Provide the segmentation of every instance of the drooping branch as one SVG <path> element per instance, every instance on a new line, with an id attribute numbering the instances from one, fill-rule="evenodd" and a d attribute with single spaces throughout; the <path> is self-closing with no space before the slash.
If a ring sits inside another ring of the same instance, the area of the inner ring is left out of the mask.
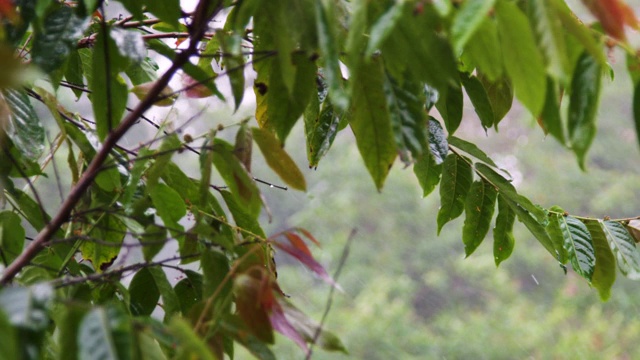
<path id="1" fill-rule="evenodd" d="M 109 154 L 118 142 L 137 121 L 156 101 L 158 97 L 174 75 L 198 50 L 198 45 L 208 28 L 209 21 L 222 9 L 222 0 L 200 0 L 194 13 L 193 21 L 190 26 L 190 38 L 189 47 L 183 52 L 177 55 L 170 66 L 149 91 L 146 97 L 122 121 L 106 138 L 101 149 L 95 156 L 82 176 L 71 190 L 67 198 L 49 224 L 44 227 L 25 250 L 5 270 L 0 279 L 0 285 L 5 285 L 11 282 L 16 275 L 51 241 L 54 235 L 67 220 L 73 209 L 97 176 Z"/>

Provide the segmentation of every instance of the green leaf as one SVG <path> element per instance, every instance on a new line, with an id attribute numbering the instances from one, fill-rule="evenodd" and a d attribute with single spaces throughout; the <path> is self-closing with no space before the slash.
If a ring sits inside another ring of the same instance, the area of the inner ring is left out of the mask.
<path id="1" fill-rule="evenodd" d="M 77 42 L 83 34 L 84 28 L 89 24 L 86 20 L 76 16 L 72 8 L 65 6 L 60 6 L 46 15 L 41 27 L 36 27 L 31 55 L 33 63 L 37 65 L 46 73 L 50 73 L 62 66 L 73 50 L 77 47 Z"/>
<path id="2" fill-rule="evenodd" d="M 392 5 L 371 27 L 369 31 L 369 40 L 364 54 L 365 58 L 370 58 L 374 52 L 379 50 L 380 46 L 385 42 L 396 26 L 401 19 L 407 2 L 403 1 L 399 1 Z"/>
<path id="3" fill-rule="evenodd" d="M 512 184 L 485 164 L 480 163 L 476 163 L 476 169 L 482 176 L 486 180 L 498 189 L 498 194 L 509 206 L 514 212 L 518 218 L 529 230 L 534 236 L 555 258 L 556 252 L 553 243 L 545 229 L 548 220 L 545 210 L 534 205 L 530 200 L 523 196 L 518 194 Z"/>
<path id="4" fill-rule="evenodd" d="M 478 74 L 478 78 L 482 84 L 486 92 L 494 117 L 493 121 L 496 132 L 498 129 L 498 125 L 503 118 L 504 118 L 511 108 L 514 96 L 513 89 L 507 77 L 501 77 L 494 81 L 489 80 L 488 76 L 486 76 L 481 73 Z"/>
<path id="5" fill-rule="evenodd" d="M 408 73 L 410 77 L 416 81 L 424 82 L 444 93 L 448 87 L 458 82 L 457 62 L 452 49 L 450 43 L 440 36 L 438 29 L 439 19 L 432 7 L 424 6 L 423 11 L 413 14 L 414 6 L 403 6 L 404 11 L 402 17 L 381 47 L 386 69 L 397 79 Z"/>
<path id="6" fill-rule="evenodd" d="M 167 226 L 175 226 L 178 222 L 181 219 L 187 214 L 186 205 L 179 193 L 176 190 L 165 184 L 160 183 L 149 190 L 149 196 L 150 196 L 159 216 Z"/>
<path id="7" fill-rule="evenodd" d="M 471 0 L 465 2 L 455 16 L 451 28 L 451 35 L 454 48 L 456 54 L 460 54 L 467 43 L 483 22 L 487 19 L 487 15 L 494 5 L 495 0 Z"/>
<path id="8" fill-rule="evenodd" d="M 422 155 L 427 150 L 427 138 L 425 128 L 427 124 L 427 118 L 424 108 L 425 99 L 421 96 L 422 92 L 422 85 L 407 78 L 400 83 L 387 74 L 383 85 L 390 119 L 396 145 L 401 159 L 406 165 L 410 164 Z"/>
<path id="9" fill-rule="evenodd" d="M 330 100 L 332 104 L 342 111 L 346 111 L 348 107 L 349 97 L 344 89 L 342 73 L 340 68 L 338 44 L 336 33 L 337 26 L 336 23 L 336 13 L 334 1 L 316 0 L 316 19 L 319 47 L 324 60 L 324 75 L 327 82 Z"/>
<path id="10" fill-rule="evenodd" d="M 461 215 L 464 209 L 465 201 L 471 185 L 473 177 L 471 165 L 466 159 L 455 154 L 447 156 L 443 164 L 442 175 L 440 186 L 441 205 L 437 215 L 438 235 L 445 224 Z"/>
<path id="11" fill-rule="evenodd" d="M 585 169 L 585 155 L 596 133 L 596 118 L 601 86 L 601 68 L 595 59 L 589 54 L 585 52 L 579 59 L 572 78 L 570 100 L 568 112 L 568 123 L 569 137 L 572 149 L 576 153 L 580 167 Z"/>
<path id="12" fill-rule="evenodd" d="M 442 170 L 442 165 L 435 162 L 433 154 L 425 153 L 419 158 L 417 160 L 414 165 L 413 170 L 423 190 L 423 197 L 427 196 L 433 191 L 440 181 Z"/>
<path id="13" fill-rule="evenodd" d="M 180 19 L 182 13 L 179 0 L 145 0 L 144 3 L 146 6 L 147 11 L 148 11 L 155 15 L 164 22 L 165 22 L 173 26 L 177 29 L 179 28 L 179 24 L 178 20 Z"/>
<path id="14" fill-rule="evenodd" d="M 61 320 L 56 320 L 60 337 L 59 348 L 60 359 L 64 357 L 65 359 L 72 360 L 78 359 L 78 340 L 77 335 L 80 324 L 88 309 L 81 307 L 83 306 L 68 305 L 61 308 L 62 315 L 58 315 Z"/>
<path id="15" fill-rule="evenodd" d="M 606 220 L 608 221 L 600 221 L 601 226 L 609 243 L 610 248 L 615 256 L 619 268 L 623 275 L 633 280 L 640 280 L 640 253 L 639 253 L 634 240 L 622 223 Z"/>
<path id="16" fill-rule="evenodd" d="M 562 118 L 560 112 L 560 96 L 558 93 L 557 85 L 551 78 L 547 78 L 547 89 L 545 103 L 543 110 L 540 117 L 545 133 L 549 133 L 563 145 L 566 143 Z"/>
<path id="17" fill-rule="evenodd" d="M 85 225 L 88 229 L 87 236 L 90 238 L 82 242 L 80 248 L 83 258 L 87 259 L 91 261 L 95 269 L 103 270 L 110 265 L 111 265 L 119 253 L 121 245 L 127 229 L 125 225 L 119 220 L 117 216 L 109 214 L 105 214 L 98 219 L 95 224 Z"/>
<path id="18" fill-rule="evenodd" d="M 327 152 L 331 146 L 339 130 L 339 125 L 344 116 L 342 112 L 334 107 L 328 98 L 326 98 L 326 88 L 324 93 L 313 97 L 304 113 L 304 117 L 306 140 L 307 156 L 310 168 L 317 167 L 320 160 Z"/>
<path id="19" fill-rule="evenodd" d="M 515 3 L 504 0 L 498 0 L 496 8 L 496 14 L 498 21 L 498 33 L 504 49 L 510 49 L 503 52 L 503 60 L 508 74 L 515 89 L 515 95 L 534 116 L 539 115 L 544 104 L 546 79 L 544 63 L 535 43 L 533 34 L 527 16 L 520 11 Z"/>
<path id="20" fill-rule="evenodd" d="M 67 82 L 73 85 L 84 87 L 84 79 L 83 77 L 84 71 L 78 50 L 73 49 L 70 53 L 68 58 L 64 76 Z M 76 96 L 76 100 L 79 99 L 84 92 L 81 89 L 73 88 L 71 89 Z"/>
<path id="21" fill-rule="evenodd" d="M 633 100 L 633 114 L 637 140 L 639 145 L 640 145 L 640 82 L 639 82 L 635 85 L 634 89 Z"/>
<path id="22" fill-rule="evenodd" d="M 561 208 L 555 206 L 550 209 L 552 211 L 556 211 L 559 213 L 550 213 L 549 217 L 549 221 L 546 227 L 546 229 L 550 239 L 552 240 L 553 246 L 556 253 L 556 258 L 560 264 L 566 264 L 569 258 L 568 250 L 564 246 L 565 241 L 563 232 L 561 228 L 560 220 L 564 212 Z"/>
<path id="23" fill-rule="evenodd" d="M 146 56 L 141 63 L 137 64 L 131 64 L 126 70 L 126 74 L 129 78 L 134 86 L 155 81 L 157 78 L 157 72 L 159 68 L 158 64 L 152 59 Z"/>
<path id="24" fill-rule="evenodd" d="M 5 315 L 3 311 L 0 311 L 0 333 L 4 334 L 0 338 L 0 353 L 8 359 L 16 359 L 20 358 L 18 350 L 18 338 L 16 335 L 17 331 L 10 323 L 7 315 Z"/>
<path id="25" fill-rule="evenodd" d="M 470 256 L 482 242 L 488 232 L 495 208 L 496 203 L 497 191 L 495 187 L 485 181 L 480 180 L 473 182 L 470 188 L 464 206 L 466 216 L 463 227 L 463 242 L 465 245 L 465 251 L 466 257 Z"/>
<path id="26" fill-rule="evenodd" d="M 144 234 L 140 238 L 140 242 L 142 246 L 143 256 L 146 261 L 152 261 L 155 256 L 162 250 L 167 241 L 167 233 L 166 229 L 157 225 L 153 224 L 149 224 L 144 230 Z"/>
<path id="27" fill-rule="evenodd" d="M 515 221 L 516 214 L 502 196 L 498 196 L 498 213 L 493 230 L 494 245 L 493 252 L 496 265 L 497 267 L 503 261 L 510 257 L 514 247 L 515 241 L 513 234 L 513 225 Z"/>
<path id="28" fill-rule="evenodd" d="M 225 254 L 215 250 L 211 249 L 204 251 L 201 262 L 204 277 L 203 288 L 203 297 L 208 298 L 214 295 L 219 287 L 228 275 L 230 269 L 229 260 Z M 226 295 L 231 293 L 231 282 L 227 282 L 224 286 L 224 290 L 217 294 L 219 298 L 224 298 Z"/>
<path id="29" fill-rule="evenodd" d="M 571 216 L 559 216 L 560 227 L 564 241 L 564 247 L 567 252 L 570 261 L 574 270 L 590 282 L 595 268 L 596 257 L 591 237 L 586 225 L 579 220 Z"/>
<path id="30" fill-rule="evenodd" d="M 22 253 L 24 247 L 25 235 L 25 231 L 21 224 L 21 219 L 17 214 L 10 211 L 0 212 L 0 259 L 6 265 L 12 262 L 16 257 Z"/>
<path id="31" fill-rule="evenodd" d="M 367 27 L 368 23 L 368 8 L 369 2 L 365 0 L 354 0 L 351 9 L 349 20 L 349 31 L 345 46 L 347 54 L 347 59 L 346 63 L 350 72 L 355 73 L 359 72 L 363 53 L 367 45 L 369 39 L 367 35 L 368 31 Z"/>
<path id="32" fill-rule="evenodd" d="M 503 51 L 498 36 L 496 20 L 486 18 L 481 24 L 470 40 L 467 42 L 462 58 L 465 64 L 471 69 L 475 67 L 478 73 L 485 74 L 492 82 L 504 77 L 504 67 L 502 55 Z"/>
<path id="33" fill-rule="evenodd" d="M 194 305 L 202 300 L 203 275 L 188 269 L 185 273 L 186 277 L 181 280 L 175 285 L 174 290 L 178 298 L 182 314 L 184 315 L 188 314 L 191 309 Z"/>
<path id="34" fill-rule="evenodd" d="M 169 321 L 168 329 L 174 337 L 178 340 L 179 346 L 186 358 L 205 360 L 216 360 L 216 358 L 210 351 L 207 346 L 191 327 L 187 321 L 180 317 L 176 316 Z"/>
<path id="35" fill-rule="evenodd" d="M 390 116 L 384 91 L 384 73 L 382 67 L 381 59 L 377 58 L 368 63 L 361 65 L 358 73 L 353 75 L 353 87 L 352 104 L 350 124 L 361 156 L 378 190 L 380 191 L 397 155 L 394 140 Z"/>
<path id="36" fill-rule="evenodd" d="M 556 80 L 562 83 L 566 83 L 571 68 L 565 44 L 565 35 L 561 20 L 557 13 L 559 11 L 550 3 L 555 0 L 542 0 L 531 2 L 529 7 L 530 15 L 537 41 L 546 61 L 547 72 Z"/>
<path id="37" fill-rule="evenodd" d="M 121 188 L 120 175 L 117 167 L 113 166 L 113 163 L 107 164 L 107 166 L 99 172 L 95 179 L 96 184 L 102 189 L 107 192 L 113 192 L 117 189 Z"/>
<path id="38" fill-rule="evenodd" d="M 537 220 L 537 221 L 542 223 L 546 221 L 547 216 L 545 210 L 533 204 L 530 200 L 523 196 L 518 194 L 512 184 L 502 176 L 497 173 L 487 165 L 480 163 L 476 163 L 476 168 L 482 175 L 486 179 L 496 187 L 501 195 L 505 196 L 505 198 L 517 204 L 525 210 L 533 215 Z"/>
<path id="39" fill-rule="evenodd" d="M 126 323 L 127 319 L 125 315 L 114 307 L 95 307 L 86 314 L 82 321 L 78 330 L 78 338 L 79 358 L 89 360 L 117 360 L 130 357 L 131 330 L 130 325 Z"/>
<path id="40" fill-rule="evenodd" d="M 486 91 L 484 87 L 477 77 L 465 74 L 460 77 L 467 93 L 474 107 L 476 113 L 480 119 L 482 125 L 485 130 L 492 127 L 494 124 L 494 113 Z"/>
<path id="41" fill-rule="evenodd" d="M 218 171 L 239 205 L 246 213 L 250 214 L 253 218 L 257 218 L 260 212 L 261 206 L 260 193 L 254 182 L 238 159 L 233 155 L 233 146 L 223 140 L 215 138 L 213 147 L 214 153 L 213 162 Z"/>
<path id="42" fill-rule="evenodd" d="M 252 128 L 253 139 L 258 145 L 267 163 L 280 177 L 283 181 L 293 188 L 299 190 L 306 191 L 306 182 L 303 174 L 288 154 L 282 147 L 277 139 L 268 131 L 258 128 Z"/>
<path id="43" fill-rule="evenodd" d="M 252 234 L 254 234 L 262 238 L 262 239 L 266 239 L 266 236 L 259 223 L 256 218 L 239 205 L 235 197 L 230 193 L 222 189 L 221 194 L 238 227 L 248 231 Z"/>
<path id="44" fill-rule="evenodd" d="M 555 9 L 555 14 L 561 22 L 565 31 L 570 34 L 581 43 L 584 48 L 591 54 L 602 67 L 607 66 L 607 59 L 603 51 L 602 47 L 596 39 L 591 28 L 587 26 L 579 20 L 568 6 L 566 2 L 562 0 L 549 0 L 549 5 Z"/>
<path id="45" fill-rule="evenodd" d="M 217 32 L 217 39 L 219 40 L 223 53 L 225 54 L 222 59 L 222 64 L 228 77 L 235 103 L 235 111 L 237 111 L 243 99 L 245 91 L 245 77 L 244 73 L 245 63 L 244 58 L 242 54 L 234 54 L 231 42 L 233 41 L 227 36 L 223 36 L 224 32 Z"/>
<path id="46" fill-rule="evenodd" d="M 436 108 L 443 118 L 447 131 L 451 135 L 455 132 L 461 123 L 463 111 L 463 97 L 462 88 L 459 86 L 449 86 L 443 96 L 440 97 L 436 104 Z"/>
<path id="47" fill-rule="evenodd" d="M 29 159 L 34 160 L 40 157 L 44 149 L 44 128 L 35 112 L 25 91 L 21 90 L 5 89 L 1 91 L 6 104 L 1 104 L 4 109 L 7 105 L 10 112 L 8 118 L 8 122 L 3 124 L 4 121 L 0 121 L 0 126 L 4 127 L 4 131 L 14 144 L 21 154 Z"/>
<path id="48" fill-rule="evenodd" d="M 109 35 L 101 31 L 98 35 L 96 39 L 91 70 L 91 77 L 89 83 L 89 88 L 92 92 L 91 97 L 97 132 L 100 140 L 104 140 L 111 130 L 115 129 L 119 124 L 126 107 L 128 95 L 127 87 L 118 74 L 124 64 L 118 54 L 118 50 L 114 42 Z"/>
<path id="49" fill-rule="evenodd" d="M 265 128 L 274 131 L 283 143 L 298 119 L 303 113 L 306 106 L 315 89 L 316 66 L 313 62 L 302 54 L 296 53 L 291 58 L 296 69 L 293 93 L 290 93 L 286 86 L 282 81 L 280 63 L 273 59 L 266 59 L 259 62 L 254 62 L 254 68 L 257 73 L 257 77 L 254 83 L 254 89 L 257 103 L 256 112 L 256 118 L 261 128 Z"/>
<path id="50" fill-rule="evenodd" d="M 514 212 L 518 218 L 518 220 L 524 224 L 531 233 L 547 250 L 555 259 L 557 255 L 552 241 L 545 229 L 545 225 L 541 224 L 538 219 L 525 209 L 517 202 L 513 201 L 513 199 L 503 195 L 499 191 L 499 196 L 503 198 L 503 199 Z"/>
<path id="51" fill-rule="evenodd" d="M 13 200 L 17 203 L 24 217 L 36 230 L 40 231 L 44 226 L 50 222 L 51 218 L 38 204 L 34 199 L 21 190 L 13 188 L 15 189 L 8 189 L 9 194 Z"/>
<path id="52" fill-rule="evenodd" d="M 448 144 L 457 148 L 463 151 L 481 161 L 493 167 L 498 168 L 494 161 L 490 158 L 479 148 L 474 144 L 461 139 L 454 136 L 448 137 Z"/>
<path id="53" fill-rule="evenodd" d="M 143 268 L 135 274 L 129 286 L 130 304 L 129 306 L 132 314 L 135 316 L 149 316 L 157 306 L 160 294 L 153 277 L 147 268 Z"/>
<path id="54" fill-rule="evenodd" d="M 592 278 L 591 284 L 598 290 L 601 300 L 605 301 L 609 299 L 611 295 L 611 290 L 616 278 L 616 260 L 607 240 L 606 234 L 598 221 L 587 221 L 586 224 L 588 230 L 591 236 L 595 252 L 596 259 L 594 272 Z"/>

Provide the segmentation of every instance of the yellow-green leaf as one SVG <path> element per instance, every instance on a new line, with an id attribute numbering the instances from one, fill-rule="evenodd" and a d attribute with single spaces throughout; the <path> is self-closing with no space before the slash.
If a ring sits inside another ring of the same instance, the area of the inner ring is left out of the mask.
<path id="1" fill-rule="evenodd" d="M 267 163 L 280 177 L 283 181 L 293 188 L 302 191 L 306 191 L 306 182 L 304 176 L 295 163 L 273 135 L 266 130 L 258 128 L 252 128 L 253 139 L 258 145 Z"/>

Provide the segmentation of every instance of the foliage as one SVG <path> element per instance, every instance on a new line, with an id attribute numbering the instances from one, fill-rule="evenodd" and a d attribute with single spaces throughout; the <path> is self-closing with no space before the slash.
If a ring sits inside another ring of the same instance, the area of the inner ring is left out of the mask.
<path id="1" fill-rule="evenodd" d="M 14 5 L 0 0 L 2 69 L 0 107 L 1 138 L 0 179 L 3 209 L 0 215 L 0 255 L 4 267 L 0 279 L 0 319 L 2 352 L 12 358 L 77 358 L 88 359 L 159 358 L 232 358 L 237 343 L 259 358 L 273 359 L 274 330 L 291 339 L 310 355 L 309 343 L 331 351 L 347 351 L 339 339 L 292 305 L 279 285 L 273 252 L 287 253 L 331 286 L 338 286 L 306 245 L 319 242 L 304 228 L 292 228 L 267 236 L 259 221 L 266 206 L 251 170 L 254 140 L 267 163 L 290 188 L 306 190 L 305 177 L 283 147 L 298 119 L 304 117 L 309 166 L 318 167 L 339 132 L 351 128 L 361 157 L 377 189 L 381 190 L 397 157 L 416 174 L 426 196 L 438 186 L 442 204 L 437 216 L 438 230 L 465 213 L 462 238 L 469 257 L 486 237 L 496 213 L 494 257 L 496 265 L 508 258 L 514 243 L 513 223 L 516 217 L 561 265 L 568 263 L 607 299 L 618 267 L 629 278 L 639 277 L 640 255 L 626 226 L 630 219 L 590 218 L 536 205 L 513 186 L 509 173 L 501 169 L 477 146 L 455 136 L 463 118 L 463 93 L 467 93 L 484 130 L 497 129 L 516 97 L 550 134 L 575 153 L 583 169 L 596 131 L 596 117 L 603 71 L 608 67 L 602 46 L 618 46 L 630 52 L 630 75 L 636 80 L 635 53 L 625 40 L 623 24 L 638 26 L 630 9 L 621 2 L 587 1 L 602 26 L 582 25 L 562 0 L 515 2 L 508 0 L 459 2 L 334 0 L 256 1 L 201 0 L 193 12 L 182 12 L 178 0 L 112 1 L 130 14 L 109 20 L 106 2 L 86 0 L 75 2 L 20 0 Z M 145 114 L 152 106 L 172 106 L 177 97 L 226 99 L 216 79 L 226 77 L 237 110 L 245 100 L 245 69 L 250 63 L 257 75 L 253 81 L 258 129 L 241 121 L 234 144 L 219 135 L 225 126 L 214 127 L 196 138 L 150 120 Z M 71 179 L 57 179 L 62 203 L 49 213 L 43 203 L 52 196 L 42 183 L 65 151 Z M 140 120 L 158 127 L 158 136 L 133 148 L 120 141 Z M 65 88 L 90 105 L 92 115 L 67 109 L 60 98 Z M 190 178 L 173 157 L 185 151 L 198 157 L 199 176 Z M 185 86 L 174 92 L 168 83 L 181 70 Z M 162 257 L 162 249 L 175 241 L 179 250 L 174 256 Z M 173 285 L 163 269 L 179 270 L 182 278 Z M 142 248 L 141 260 L 127 263 L 127 252 Z M 171 64 L 161 72 L 154 58 L 167 58 Z M 199 266 L 198 273 L 185 266 L 191 262 Z M 70 181 L 66 196 L 61 186 Z M 50 140 L 48 126 L 57 134 Z"/>

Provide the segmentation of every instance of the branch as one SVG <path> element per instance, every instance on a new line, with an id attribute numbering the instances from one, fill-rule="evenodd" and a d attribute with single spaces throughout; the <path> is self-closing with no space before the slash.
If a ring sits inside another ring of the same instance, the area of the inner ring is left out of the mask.
<path id="1" fill-rule="evenodd" d="M 96 155 L 78 182 L 71 190 L 67 198 L 49 224 L 43 228 L 25 250 L 5 270 L 0 279 L 0 285 L 9 284 L 13 279 L 48 243 L 53 237 L 56 232 L 67 220 L 73 209 L 91 185 L 111 151 L 120 139 L 153 104 L 174 75 L 189 59 L 192 55 L 197 53 L 198 44 L 203 37 L 207 29 L 209 21 L 222 9 L 222 2 L 218 0 L 214 5 L 211 0 L 200 0 L 195 11 L 194 21 L 190 29 L 191 37 L 188 48 L 183 52 L 178 54 L 169 68 L 157 81 L 146 96 L 131 113 L 123 119 L 119 126 L 110 133 L 105 140 L 101 149 Z"/>

